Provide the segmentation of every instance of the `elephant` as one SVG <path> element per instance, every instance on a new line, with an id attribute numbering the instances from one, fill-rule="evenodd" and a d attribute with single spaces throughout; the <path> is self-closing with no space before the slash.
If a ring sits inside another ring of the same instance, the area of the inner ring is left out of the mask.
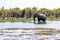
<path id="1" fill-rule="evenodd" d="M 45 24 L 46 22 L 46 15 L 44 14 L 39 13 L 35 13 L 33 16 L 34 23 L 35 23 L 35 19 L 37 16 L 38 22 L 39 24 L 40 20 L 44 22 Z"/>

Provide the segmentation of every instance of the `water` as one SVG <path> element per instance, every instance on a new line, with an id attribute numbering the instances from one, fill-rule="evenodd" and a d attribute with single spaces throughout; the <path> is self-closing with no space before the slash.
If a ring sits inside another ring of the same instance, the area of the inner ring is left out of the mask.
<path id="1" fill-rule="evenodd" d="M 44 30 L 35 30 L 34 28 L 49 28 L 60 29 L 60 21 L 47 21 L 46 24 L 34 24 L 33 21 L 31 23 L 27 22 L 23 23 L 25 22 L 14 22 L 10 23 L 12 22 L 8 22 L 2 23 L 4 22 L 0 23 L 0 40 L 54 40 L 58 38 L 59 40 L 60 38 L 60 33 L 53 33 L 56 31 L 52 32 L 52 35 L 41 35 L 43 34 L 39 35 L 34 34 L 42 31 L 49 31 L 47 30 L 42 29 Z M 22 28 L 33 28 L 33 29 L 28 30 L 24 29 L 20 29 Z M 19 28 L 17 29 L 5 29 L 7 28 Z"/>
<path id="2" fill-rule="evenodd" d="M 0 28 L 53 28 L 60 29 L 60 21 L 46 21 L 46 24 L 34 24 L 32 21 L 31 23 L 25 22 L 27 23 L 21 22 L 13 22 L 11 23 L 12 22 L 8 22 L 2 23 L 4 22 L 0 23 Z"/>

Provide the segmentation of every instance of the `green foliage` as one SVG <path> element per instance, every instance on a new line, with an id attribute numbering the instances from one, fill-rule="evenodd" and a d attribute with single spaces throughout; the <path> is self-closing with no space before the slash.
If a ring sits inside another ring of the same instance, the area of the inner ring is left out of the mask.
<path id="1" fill-rule="evenodd" d="M 60 8 L 55 9 L 51 10 L 46 8 L 42 8 L 38 10 L 37 9 L 36 7 L 31 8 L 29 7 L 23 9 L 24 11 L 25 9 L 25 17 L 30 15 L 27 13 L 30 13 L 31 12 L 33 16 L 36 12 L 41 13 L 45 14 L 48 18 L 49 17 L 54 16 L 55 17 L 57 13 L 59 17 L 60 13 Z M 1 16 L 2 16 L 3 20 L 5 16 L 6 17 L 10 15 L 8 14 L 12 15 L 12 12 L 15 12 L 19 14 L 22 13 L 22 9 L 21 9 L 17 7 L 12 9 L 5 9 L 3 6 L 0 11 L 2 14 L 3 15 L 0 15 Z"/>
<path id="2" fill-rule="evenodd" d="M 33 14 L 37 12 L 38 11 L 37 8 L 33 7 L 31 11 Z"/>

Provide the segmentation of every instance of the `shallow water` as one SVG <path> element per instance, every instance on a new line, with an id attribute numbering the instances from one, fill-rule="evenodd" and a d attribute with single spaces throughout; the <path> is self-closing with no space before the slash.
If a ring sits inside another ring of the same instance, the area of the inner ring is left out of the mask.
<path id="1" fill-rule="evenodd" d="M 33 21 L 31 23 L 27 22 L 8 22 L 2 23 L 4 22 L 1 23 L 0 21 L 0 28 L 53 28 L 60 29 L 60 21 L 46 21 L 46 24 L 34 24 Z"/>

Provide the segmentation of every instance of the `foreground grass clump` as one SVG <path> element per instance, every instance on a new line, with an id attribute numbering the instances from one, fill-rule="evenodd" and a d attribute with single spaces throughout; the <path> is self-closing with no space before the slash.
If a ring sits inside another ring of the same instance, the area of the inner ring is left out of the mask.
<path id="1" fill-rule="evenodd" d="M 39 33 L 34 33 L 37 35 L 53 35 L 53 33 L 49 32 L 42 32 L 44 33 L 41 32 Z"/>

